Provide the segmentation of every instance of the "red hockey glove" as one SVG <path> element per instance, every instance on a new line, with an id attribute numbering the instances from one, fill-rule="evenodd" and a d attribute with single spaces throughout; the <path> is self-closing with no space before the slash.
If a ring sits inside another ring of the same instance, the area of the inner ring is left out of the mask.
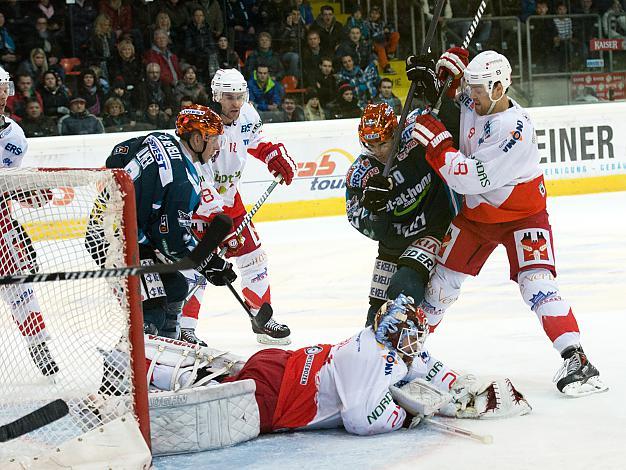
<path id="1" fill-rule="evenodd" d="M 447 92 L 448 96 L 453 99 L 456 95 L 461 79 L 469 61 L 469 51 L 460 47 L 453 47 L 444 52 L 439 59 L 436 65 L 436 72 L 440 81 L 443 82 L 450 76 L 454 78 Z"/>
<path id="2" fill-rule="evenodd" d="M 275 176 L 279 175 L 283 177 L 284 182 L 288 185 L 292 182 L 296 168 L 296 166 L 294 162 L 287 152 L 283 144 L 279 143 L 280 144 L 272 144 L 267 148 L 264 159 L 270 172 Z"/>
<path id="3" fill-rule="evenodd" d="M 453 141 L 452 136 L 443 123 L 431 114 L 424 114 L 416 117 L 414 128 L 411 135 L 416 141 L 426 149 L 426 157 L 429 162 L 437 158 L 442 152 L 448 148 L 453 147 Z"/>

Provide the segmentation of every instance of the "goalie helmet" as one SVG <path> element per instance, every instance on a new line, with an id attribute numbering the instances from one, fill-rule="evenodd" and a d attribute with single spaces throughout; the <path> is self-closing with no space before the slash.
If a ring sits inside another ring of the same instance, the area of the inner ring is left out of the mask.
<path id="1" fill-rule="evenodd" d="M 367 155 L 372 155 L 371 143 L 382 143 L 391 141 L 398 126 L 397 120 L 393 110 L 388 104 L 384 103 L 378 104 L 370 104 L 365 108 L 360 121 L 358 129 L 359 138 L 363 153 Z"/>
<path id="2" fill-rule="evenodd" d="M 429 332 L 426 316 L 422 309 L 415 306 L 412 298 L 401 294 L 394 300 L 389 300 L 380 308 L 375 317 L 373 325 L 373 329 L 377 341 L 388 348 L 396 350 L 402 356 L 414 357 L 419 354 Z"/>
<path id="3" fill-rule="evenodd" d="M 212 95 L 214 101 L 219 102 L 222 98 L 223 93 L 245 93 L 244 101 L 248 102 L 248 88 L 246 80 L 238 70 L 234 69 L 219 69 L 215 74 L 211 82 Z"/>
<path id="4" fill-rule="evenodd" d="M 503 55 L 495 51 L 483 51 L 471 60 L 464 72 L 464 82 L 466 86 L 475 85 L 484 85 L 489 97 L 491 98 L 494 86 L 497 82 L 501 82 L 505 92 L 511 84 L 511 80 L 512 68 L 507 58 Z"/>
<path id="5" fill-rule="evenodd" d="M 13 96 L 15 92 L 15 89 L 13 81 L 11 79 L 10 75 L 4 68 L 0 67 L 0 86 L 7 85 L 7 96 Z"/>
<path id="6" fill-rule="evenodd" d="M 195 131 L 200 132 L 204 140 L 207 140 L 209 137 L 223 134 L 223 123 L 219 115 L 206 106 L 195 104 L 181 110 L 178 115 L 176 122 L 176 134 L 181 138 L 190 134 Z"/>

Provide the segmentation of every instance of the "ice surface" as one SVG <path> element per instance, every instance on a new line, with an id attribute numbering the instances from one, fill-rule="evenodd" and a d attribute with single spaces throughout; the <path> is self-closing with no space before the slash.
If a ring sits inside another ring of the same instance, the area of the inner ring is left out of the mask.
<path id="1" fill-rule="evenodd" d="M 581 329 L 583 347 L 611 389 L 607 393 L 576 399 L 561 396 L 551 380 L 561 362 L 532 312 L 523 303 L 516 285 L 508 280 L 508 266 L 503 248 L 497 250 L 477 278 L 466 281 L 459 301 L 449 311 L 436 333 L 427 339 L 430 353 L 457 369 L 484 376 L 509 376 L 534 408 L 530 416 L 492 421 L 450 420 L 455 425 L 494 436 L 494 444 L 486 445 L 425 427 L 373 437 L 354 437 L 341 430 L 270 435 L 232 448 L 208 452 L 155 459 L 155 469 L 332 469 L 405 468 L 434 469 L 618 469 L 626 468 L 626 349 L 623 332 L 626 328 L 626 192 L 553 198 L 548 201 L 554 232 L 559 283 L 563 294 L 572 304 Z M 355 333 L 364 323 L 370 277 L 376 252 L 376 243 L 362 236 L 341 217 L 333 217 L 257 224 L 258 229 L 269 257 L 273 301 L 277 318 L 292 328 L 293 349 L 320 342 L 337 342 Z M 246 315 L 225 288 L 208 287 L 204 300 L 198 335 L 215 347 L 249 355 L 259 350 Z"/>

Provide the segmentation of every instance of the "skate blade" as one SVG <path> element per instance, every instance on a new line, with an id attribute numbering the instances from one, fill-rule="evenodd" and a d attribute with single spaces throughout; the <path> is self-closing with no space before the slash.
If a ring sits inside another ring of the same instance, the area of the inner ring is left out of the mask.
<path id="1" fill-rule="evenodd" d="M 264 334 L 257 334 L 257 342 L 261 344 L 272 345 L 287 345 L 291 344 L 291 340 L 289 336 L 282 338 L 274 338 L 268 335 Z"/>
<path id="2" fill-rule="evenodd" d="M 602 382 L 598 377 L 592 377 L 584 383 L 578 382 L 574 382 L 565 386 L 562 393 L 569 397 L 573 398 L 577 398 L 587 396 L 592 394 L 605 392 L 609 390 L 609 387 Z"/>

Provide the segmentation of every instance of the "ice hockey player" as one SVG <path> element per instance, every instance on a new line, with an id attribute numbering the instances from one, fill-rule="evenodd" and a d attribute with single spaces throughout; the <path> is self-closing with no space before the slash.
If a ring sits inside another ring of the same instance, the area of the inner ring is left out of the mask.
<path id="1" fill-rule="evenodd" d="M 365 435 L 385 433 L 416 425 L 422 417 L 436 413 L 457 418 L 488 418 L 509 417 L 527 414 L 532 408 L 508 379 L 481 380 L 471 375 L 460 375 L 429 354 L 423 345 L 429 331 L 423 310 L 415 307 L 412 300 L 400 293 L 395 300 L 386 302 L 377 313 L 373 324 L 337 345 L 318 344 L 293 351 L 270 348 L 256 353 L 242 365 L 238 363 L 233 366 L 234 374 L 220 381 L 221 385 L 211 382 L 204 388 L 208 395 L 212 389 L 227 398 L 228 386 L 247 379 L 253 380 L 256 386 L 255 396 L 260 417 L 260 433 L 294 429 L 319 429 L 344 427 L 350 434 Z M 146 341 L 146 354 L 151 386 L 163 390 L 177 390 L 181 392 L 195 384 L 206 384 L 209 372 L 214 380 L 219 373 L 229 374 L 223 356 L 213 350 L 207 352 L 198 346 L 175 344 L 149 337 Z M 226 414 L 208 416 L 208 420 L 213 429 L 239 429 L 236 420 L 241 418 L 241 408 L 237 408 L 239 415 L 226 418 Z M 216 367 L 197 367 L 198 358 L 215 358 Z M 153 427 L 153 442 L 159 439 L 160 429 Z M 220 407 L 213 403 L 207 409 L 230 409 L 224 404 Z M 173 426 L 176 421 L 173 416 L 162 422 Z M 168 437 L 177 434 L 169 426 L 165 431 Z M 219 395 L 213 392 L 212 397 L 217 400 Z M 223 421 L 227 419 L 231 421 L 227 427 Z M 176 402 L 171 396 L 167 403 Z"/>
<path id="2" fill-rule="evenodd" d="M 191 231 L 191 217 L 200 200 L 200 177 L 196 166 L 211 159 L 219 148 L 219 137 L 223 132 L 223 125 L 219 116 L 206 106 L 193 105 L 181 110 L 176 121 L 176 138 L 170 134 L 157 132 L 127 140 L 116 145 L 106 162 L 106 168 L 124 168 L 134 181 L 137 210 L 138 234 L 141 264 L 163 263 L 162 256 L 167 260 L 176 261 L 187 255 L 196 243 Z M 142 277 L 142 293 L 145 331 L 176 339 L 180 333 L 178 325 L 183 303 L 187 293 L 187 281 L 181 273 L 159 275 L 151 274 Z M 215 255 L 204 273 L 209 281 L 222 286 L 225 278 L 233 282 L 236 278 L 231 264 Z M 97 261 L 108 247 L 101 245 L 92 230 L 88 241 L 92 255 Z"/>
<path id="3" fill-rule="evenodd" d="M 47 189 L 32 191 L 11 191 L 0 195 L 0 274 L 5 275 L 19 273 L 34 273 L 38 272 L 37 256 L 30 237 L 20 222 L 14 219 L 11 213 L 10 201 L 19 203 L 28 207 L 35 208 L 48 204 L 52 197 L 51 191 Z M 51 354 L 47 342 L 50 338 L 43 318 L 41 309 L 32 284 L 28 283 L 0 288 L 0 296 L 9 307 L 20 332 L 27 342 L 31 358 L 43 375 L 52 376 L 59 371 L 58 365 Z M 12 168 L 19 167 L 28 148 L 28 144 L 23 131 L 15 121 L 3 114 L 8 97 L 14 95 L 14 85 L 8 73 L 0 66 L 0 149 L 1 155 L 0 168 Z"/>
<path id="4" fill-rule="evenodd" d="M 426 160 L 453 190 L 465 196 L 462 211 L 453 220 L 446 234 L 437 258 L 438 263 L 428 286 L 423 307 L 433 328 L 440 322 L 444 313 L 458 297 L 462 283 L 469 276 L 476 276 L 497 245 L 504 245 L 509 260 L 511 280 L 517 282 L 524 301 L 537 316 L 545 332 L 565 361 L 555 377 L 558 390 L 570 396 L 579 396 L 608 390 L 599 377 L 599 372 L 589 361 L 580 344 L 579 329 L 569 302 L 562 297 L 557 283 L 552 231 L 546 208 L 546 192 L 533 123 L 526 111 L 506 94 L 511 82 L 512 69 L 506 57 L 494 51 L 486 51 L 479 54 L 467 65 L 468 51 L 454 47 L 443 54 L 437 64 L 438 80 L 452 75 L 455 80 L 451 89 L 460 104 L 461 128 L 460 146 L 455 144 L 445 124 L 430 113 L 417 117 L 412 136 L 426 151 Z M 419 64 L 410 60 L 406 74 L 413 79 Z"/>
<path id="5" fill-rule="evenodd" d="M 282 143 L 273 143 L 263 135 L 261 120 L 258 113 L 248 101 L 247 83 L 242 74 L 234 69 L 221 69 L 216 72 L 211 82 L 214 105 L 224 124 L 224 133 L 220 141 L 220 152 L 203 166 L 204 179 L 200 206 L 194 216 L 194 225 L 201 235 L 204 225 L 219 213 L 225 213 L 233 219 L 233 232 L 241 223 L 246 214 L 239 190 L 239 182 L 249 155 L 263 162 L 274 176 L 281 177 L 284 184 L 289 185 L 294 177 L 295 164 Z M 253 315 L 257 314 L 259 309 L 264 303 L 271 304 L 267 257 L 254 226 L 251 222 L 237 238 L 233 233 L 227 237 L 223 245 L 227 247 L 226 259 L 234 258 L 239 271 L 243 296 Z M 189 284 L 194 287 L 183 311 L 181 338 L 186 341 L 205 344 L 194 334 L 204 288 L 202 282 L 192 278 Z M 257 341 L 266 344 L 290 344 L 290 331 L 287 325 L 281 324 L 271 318 L 265 325 L 259 325 L 251 318 L 253 332 L 257 334 Z"/>
<path id="6" fill-rule="evenodd" d="M 403 133 L 399 153 L 389 156 L 395 132 L 399 132 L 396 116 L 389 104 L 369 104 L 364 111 L 358 129 L 361 146 L 361 154 L 348 170 L 346 178 L 346 210 L 349 222 L 364 235 L 378 242 L 378 255 L 375 261 L 369 297 L 370 307 L 365 325 L 371 325 L 376 313 L 387 298 L 393 299 L 400 293 L 411 296 L 418 304 L 423 298 L 425 288 L 435 263 L 435 257 L 447 228 L 457 210 L 458 201 L 455 195 L 424 160 L 423 149 L 414 143 L 410 138 L 415 118 L 422 110 L 416 109 L 408 116 Z M 451 129 L 458 128 L 458 111 L 449 112 L 447 108 L 450 103 L 446 102 L 445 116 L 452 116 L 446 123 Z M 395 158 L 388 178 L 382 175 L 387 158 Z"/>

